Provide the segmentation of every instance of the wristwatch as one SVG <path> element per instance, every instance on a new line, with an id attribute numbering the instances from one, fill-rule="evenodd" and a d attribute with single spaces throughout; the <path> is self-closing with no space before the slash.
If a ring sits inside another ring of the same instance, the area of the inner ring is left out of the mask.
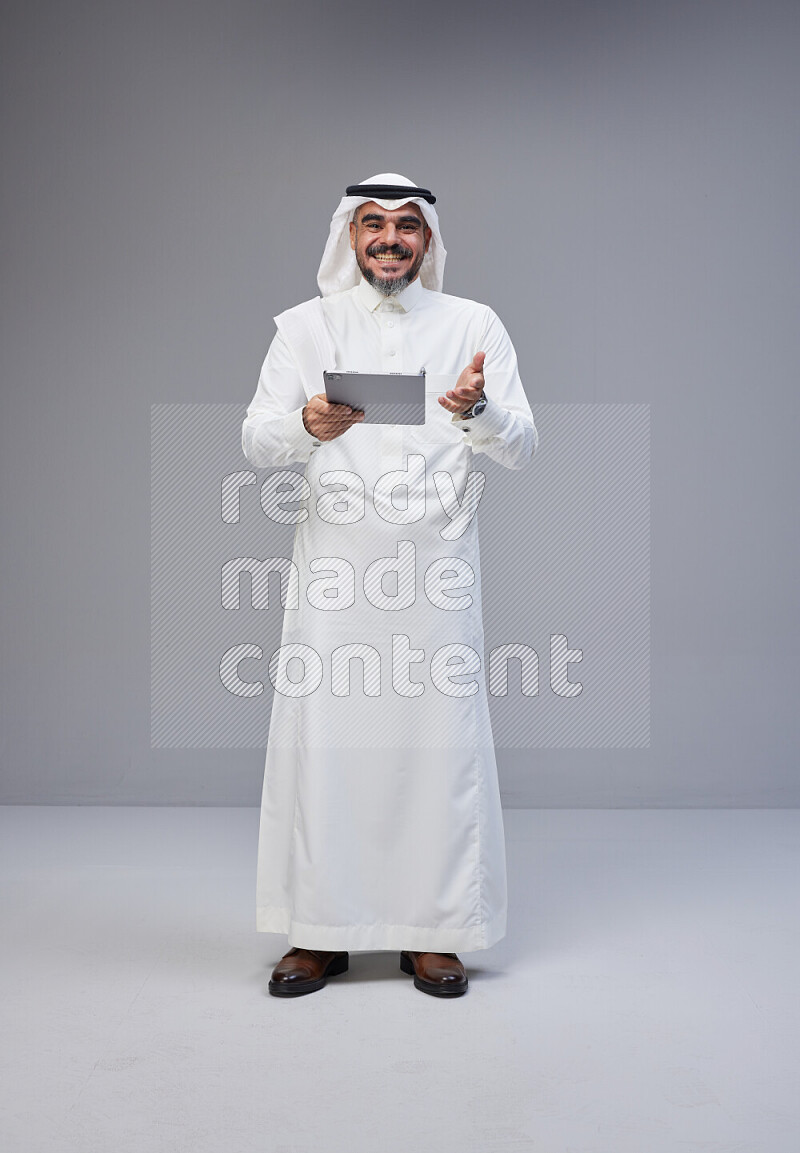
<path id="1" fill-rule="evenodd" d="M 487 406 L 487 399 L 483 393 L 471 408 L 458 414 L 458 419 L 465 420 L 481 414 Z"/>

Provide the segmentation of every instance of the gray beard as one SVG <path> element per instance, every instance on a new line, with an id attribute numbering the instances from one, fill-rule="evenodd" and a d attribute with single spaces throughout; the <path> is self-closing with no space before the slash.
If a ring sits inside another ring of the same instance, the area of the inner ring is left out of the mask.
<path id="1" fill-rule="evenodd" d="M 385 280 L 376 275 L 370 268 L 365 269 L 361 269 L 362 274 L 369 284 L 386 297 L 390 297 L 399 294 L 411 283 L 413 276 L 408 274 L 389 280 Z"/>

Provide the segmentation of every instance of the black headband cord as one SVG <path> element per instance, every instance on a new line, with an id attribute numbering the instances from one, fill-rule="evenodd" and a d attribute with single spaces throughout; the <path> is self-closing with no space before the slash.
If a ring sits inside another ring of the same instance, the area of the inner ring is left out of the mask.
<path id="1" fill-rule="evenodd" d="M 346 196 L 366 196 L 372 198 L 405 200 L 416 197 L 424 199 L 432 205 L 436 202 L 436 198 L 428 189 L 408 186 L 369 184 L 349 185 L 346 190 Z"/>

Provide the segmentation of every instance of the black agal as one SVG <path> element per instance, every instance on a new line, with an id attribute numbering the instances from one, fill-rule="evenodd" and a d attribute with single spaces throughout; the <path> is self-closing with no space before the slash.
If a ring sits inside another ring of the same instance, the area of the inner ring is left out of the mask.
<path id="1" fill-rule="evenodd" d="M 401 185 L 361 184 L 347 186 L 346 196 L 365 196 L 380 199 L 393 199 L 404 200 L 416 197 L 424 199 L 431 204 L 436 203 L 436 198 L 428 189 Z"/>

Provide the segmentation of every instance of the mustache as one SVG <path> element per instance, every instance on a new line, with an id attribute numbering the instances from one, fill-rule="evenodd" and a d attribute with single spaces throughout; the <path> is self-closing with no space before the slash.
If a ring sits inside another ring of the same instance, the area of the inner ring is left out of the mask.
<path id="1" fill-rule="evenodd" d="M 395 255 L 405 257 L 411 257 L 413 254 L 411 250 L 401 244 L 396 244 L 392 246 L 382 245 L 372 245 L 367 248 L 366 252 L 368 256 L 376 257 L 382 255 Z"/>

